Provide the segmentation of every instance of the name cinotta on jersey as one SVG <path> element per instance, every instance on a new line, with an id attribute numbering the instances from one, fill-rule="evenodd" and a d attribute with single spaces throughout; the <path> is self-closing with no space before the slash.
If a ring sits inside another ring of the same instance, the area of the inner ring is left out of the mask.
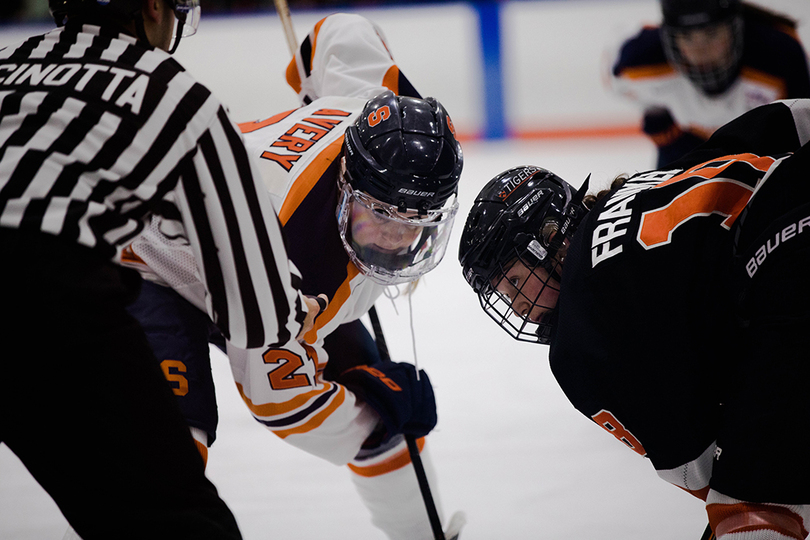
<path id="1" fill-rule="evenodd" d="M 122 90 L 113 104 L 119 107 L 129 107 L 133 114 L 139 114 L 150 79 L 146 74 L 114 66 L 89 63 L 82 64 L 78 63 L 56 64 L 25 63 L 20 64 L 0 64 L 0 85 L 5 86 L 55 87 L 68 86 L 77 92 L 92 91 L 103 101 L 109 102 L 118 89 Z M 93 85 L 88 89 L 88 84 L 92 81 Z"/>

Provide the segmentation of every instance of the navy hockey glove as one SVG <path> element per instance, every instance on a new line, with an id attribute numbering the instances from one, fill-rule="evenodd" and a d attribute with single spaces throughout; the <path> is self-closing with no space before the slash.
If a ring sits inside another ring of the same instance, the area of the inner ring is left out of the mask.
<path id="1" fill-rule="evenodd" d="M 349 389 L 378 413 L 387 432 L 382 442 L 399 433 L 421 437 L 430 432 L 437 424 L 437 417 L 435 399 L 431 383 L 427 375 L 423 370 L 419 370 L 419 381 L 414 366 L 407 363 L 384 361 L 368 365 L 361 365 L 348 369 L 338 376 L 336 381 Z"/>
<path id="2" fill-rule="evenodd" d="M 685 131 L 678 125 L 668 109 L 655 107 L 644 111 L 642 130 L 651 138 L 658 148 L 658 155 L 657 166 L 661 168 L 678 159 L 702 143 L 704 139 L 689 131 Z"/>

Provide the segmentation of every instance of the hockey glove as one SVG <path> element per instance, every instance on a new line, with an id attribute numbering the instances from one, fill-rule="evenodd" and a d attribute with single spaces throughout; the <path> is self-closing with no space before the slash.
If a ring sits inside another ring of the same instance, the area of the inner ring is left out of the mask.
<path id="1" fill-rule="evenodd" d="M 684 130 L 678 125 L 667 108 L 651 108 L 644 111 L 642 130 L 651 138 L 658 148 L 658 154 L 657 167 L 662 168 L 684 155 L 704 141 L 705 140 L 690 131 Z"/>
<path id="2" fill-rule="evenodd" d="M 369 365 L 361 365 L 348 369 L 338 376 L 336 381 L 349 389 L 378 413 L 386 430 L 381 442 L 385 442 L 393 436 L 400 433 L 421 437 L 427 434 L 435 427 L 437 420 L 435 398 L 429 378 L 423 370 L 419 370 L 419 381 L 413 365 L 406 363 L 383 361 Z"/>

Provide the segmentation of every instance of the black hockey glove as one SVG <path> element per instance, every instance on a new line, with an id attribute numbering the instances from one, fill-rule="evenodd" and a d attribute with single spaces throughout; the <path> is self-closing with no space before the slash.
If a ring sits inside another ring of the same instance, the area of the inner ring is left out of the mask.
<path id="1" fill-rule="evenodd" d="M 349 389 L 378 413 L 386 430 L 381 442 L 385 442 L 393 436 L 400 433 L 421 437 L 427 434 L 435 427 L 437 420 L 435 399 L 431 383 L 427 375 L 423 370 L 419 370 L 419 381 L 416 377 L 416 370 L 412 364 L 388 361 L 383 361 L 366 366 L 362 365 L 348 369 L 338 376 L 336 381 Z"/>
<path id="2" fill-rule="evenodd" d="M 658 148 L 657 168 L 662 168 L 686 154 L 704 141 L 701 137 L 687 130 L 685 131 L 678 125 L 667 108 L 651 108 L 644 111 L 642 130 L 651 138 Z"/>

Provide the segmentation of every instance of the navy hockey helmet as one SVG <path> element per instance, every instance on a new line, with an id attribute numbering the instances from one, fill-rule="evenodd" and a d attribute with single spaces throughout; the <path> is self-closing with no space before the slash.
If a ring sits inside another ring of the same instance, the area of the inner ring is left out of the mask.
<path id="1" fill-rule="evenodd" d="M 137 37 L 141 40 L 149 43 L 143 27 L 143 20 L 141 14 L 142 0 L 48 0 L 50 12 L 57 26 L 64 26 L 71 17 L 97 11 L 124 21 L 134 20 L 136 24 Z M 169 52 L 173 53 L 177 48 L 182 37 L 187 37 L 195 34 L 199 23 L 201 10 L 199 4 L 199 0 L 169 0 L 177 20 L 177 26 L 175 30 L 174 42 Z"/>
<path id="2" fill-rule="evenodd" d="M 422 214 L 430 210 L 441 208 L 450 197 L 456 194 L 463 163 L 461 147 L 456 139 L 453 124 L 443 105 L 433 98 L 419 99 L 395 95 L 392 91 L 385 91 L 368 101 L 355 124 L 347 128 L 345 135 L 345 150 L 346 166 L 352 186 L 385 203 L 396 205 L 401 211 L 414 210 Z"/>
<path id="3" fill-rule="evenodd" d="M 355 123 L 347 128 L 344 138 L 345 148 L 340 178 L 341 199 L 337 211 L 339 229 L 344 246 L 352 261 L 366 276 L 383 285 L 412 282 L 436 266 L 444 256 L 458 204 L 456 195 L 463 162 L 461 147 L 456 139 L 452 122 L 444 107 L 434 98 L 419 99 L 395 95 L 392 91 L 385 91 L 367 102 Z"/>
<path id="4" fill-rule="evenodd" d="M 742 4 L 740 0 L 661 0 L 663 19 L 661 31 L 665 54 L 671 63 L 705 93 L 711 95 L 721 93 L 731 86 L 739 73 L 743 50 L 743 37 L 744 25 L 742 11 Z M 683 48 L 689 40 L 693 40 L 696 52 L 690 53 Z M 719 47 L 721 43 L 725 45 L 726 51 Z M 700 37 L 704 37 L 702 41 L 694 41 Z"/>
<path id="5" fill-rule="evenodd" d="M 549 344 L 555 323 L 561 267 L 568 244 L 586 210 L 581 204 L 588 182 L 577 192 L 566 182 L 548 170 L 532 166 L 522 166 L 507 170 L 489 181 L 478 195 L 469 213 L 460 241 L 459 258 L 465 279 L 477 294 L 483 310 L 516 340 Z"/>

